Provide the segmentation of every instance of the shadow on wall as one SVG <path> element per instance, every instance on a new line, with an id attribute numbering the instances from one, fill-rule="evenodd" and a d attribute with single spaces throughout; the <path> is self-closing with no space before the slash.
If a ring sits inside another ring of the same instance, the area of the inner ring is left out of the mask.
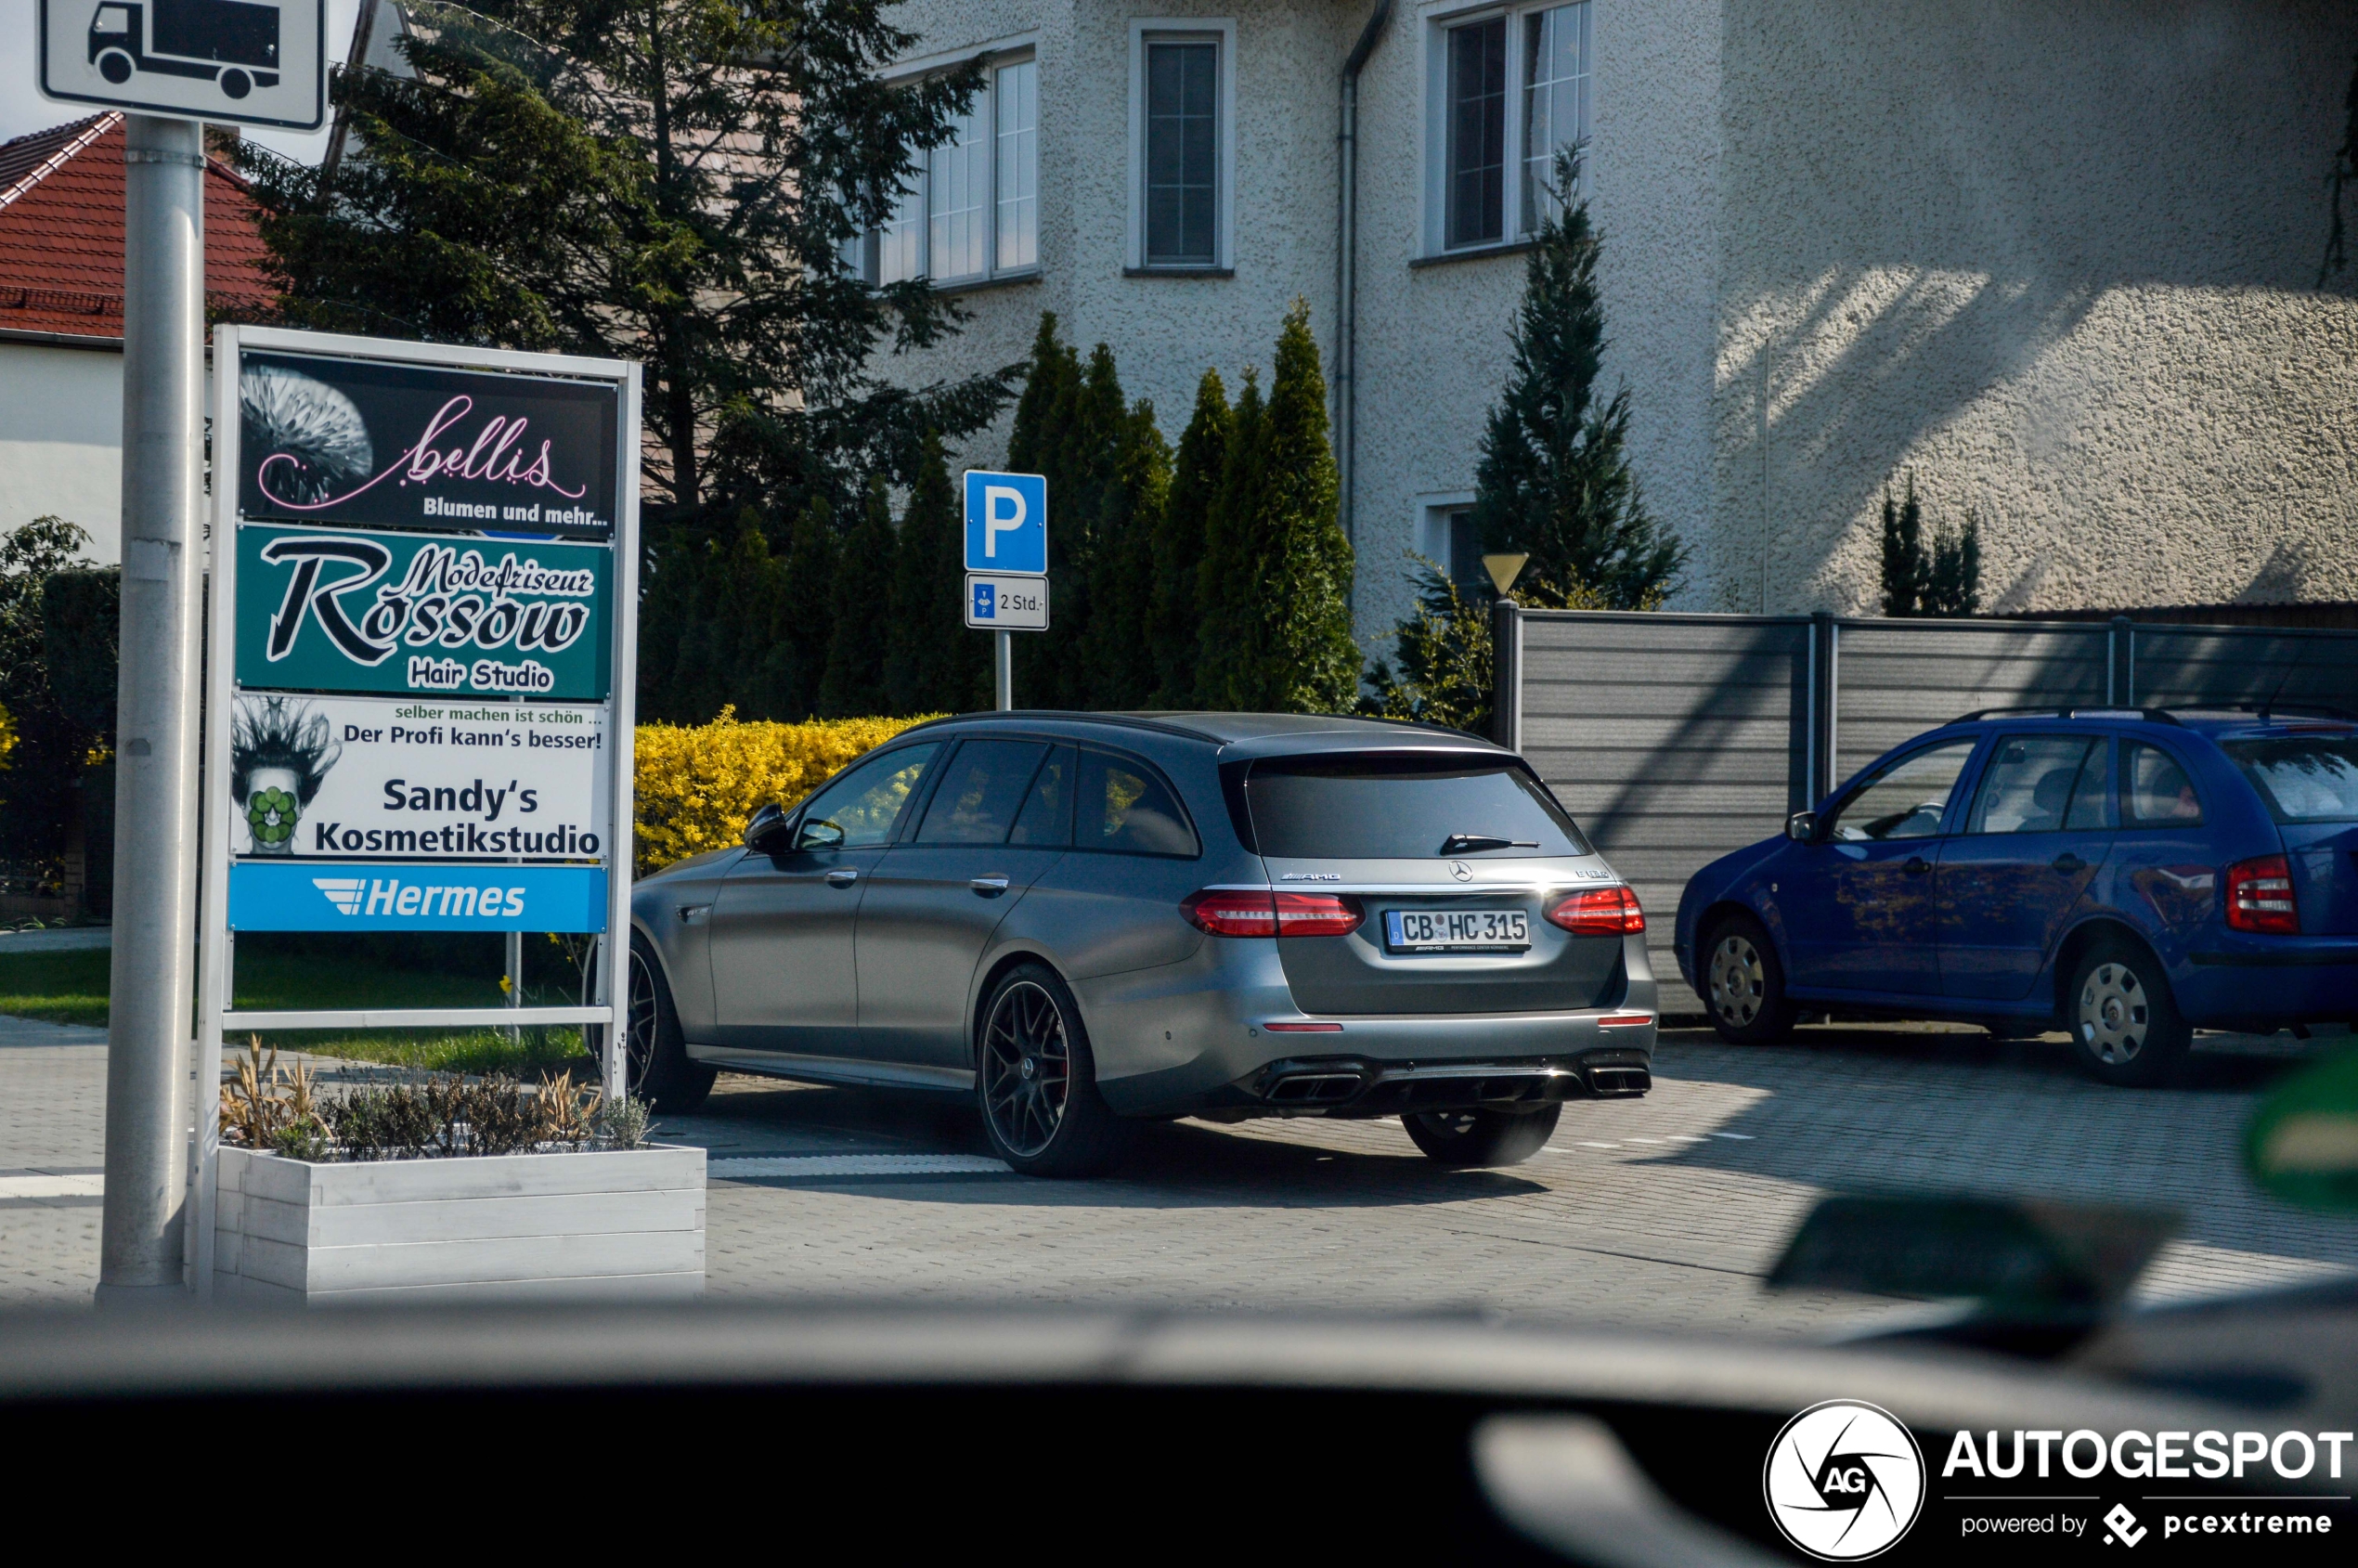
<path id="1" fill-rule="evenodd" d="M 2242 395 L 2252 371 L 2205 365 L 2182 334 L 2217 330 L 2171 308 L 2170 290 L 2253 293 L 2200 313 L 2283 312 L 2313 282 L 2327 221 L 2317 175 L 2339 134 L 2357 26 L 2342 7 L 2280 0 L 2193 0 L 2132 6 L 2090 0 L 2008 0 L 1976 7 L 1913 0 L 1772 0 L 1727 7 L 1723 46 L 1725 278 L 1719 356 L 1719 594 L 1732 607 L 1754 608 L 1766 556 L 1770 610 L 1813 602 L 1859 609 L 1873 544 L 1851 525 L 1879 500 L 1881 486 L 1938 440 L 1955 482 L 1928 483 L 1927 496 L 1960 508 L 1986 473 L 2025 497 L 2071 504 L 2073 459 L 2102 452 L 2106 470 L 2132 470 L 2138 450 L 2212 438 L 2251 452 L 2311 415 L 2297 386 L 2272 410 L 2217 409 L 2218 431 L 2188 431 L 2183 408 Z M 2090 581 L 2102 541 L 2042 538 L 2063 580 Z M 2113 308 L 2069 357 L 2041 362 L 2118 291 L 2147 291 L 2153 298 Z M 2007 382 L 2006 408 L 1968 427 L 1963 417 Z M 2154 474 L 2148 494 L 2165 504 L 2187 479 Z"/>

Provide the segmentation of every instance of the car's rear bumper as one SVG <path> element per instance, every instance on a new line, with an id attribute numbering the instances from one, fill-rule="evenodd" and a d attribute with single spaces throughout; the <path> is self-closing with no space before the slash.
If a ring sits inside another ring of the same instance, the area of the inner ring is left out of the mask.
<path id="1" fill-rule="evenodd" d="M 1626 940 L 1626 982 L 1614 1004 L 1557 1011 L 1399 1016 L 1310 1016 L 1296 1008 L 1270 941 L 1211 941 L 1183 964 L 1074 982 L 1107 1101 L 1123 1115 L 1163 1115 L 1214 1111 L 1279 1114 L 1370 1115 L 1521 1102 L 1536 1104 L 1577 1095 L 1643 1093 L 1656 1034 L 1656 990 L 1639 937 Z M 1324 1097 L 1306 1095 L 1287 1080 L 1334 1079 Z"/>
<path id="2" fill-rule="evenodd" d="M 2199 1028 L 2276 1027 L 2298 1023 L 2349 1020 L 2358 1017 L 2358 938 L 2338 937 L 2232 937 L 2200 943 L 2171 978 L 2181 1013 Z"/>

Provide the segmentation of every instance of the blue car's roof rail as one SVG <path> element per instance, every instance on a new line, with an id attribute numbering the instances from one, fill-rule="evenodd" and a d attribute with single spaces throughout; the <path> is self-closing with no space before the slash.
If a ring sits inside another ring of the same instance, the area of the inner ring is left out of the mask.
<path id="1" fill-rule="evenodd" d="M 2305 701 L 2270 701 L 2187 705 L 2186 712 L 2206 712 L 2249 713 L 2264 721 L 2277 713 L 2313 717 L 2323 717 L 2348 722 L 2358 722 L 2358 715 L 2344 707 L 2332 704 Z"/>
<path id="2" fill-rule="evenodd" d="M 2136 708 L 2105 705 L 2078 707 L 2049 705 L 2031 705 L 2019 706 L 2002 706 L 1980 709 L 1951 719 L 1949 723 L 1963 723 L 2004 717 L 2043 717 L 2067 719 L 2102 718 L 2134 719 L 2174 725 L 2180 722 L 2168 709 Z"/>

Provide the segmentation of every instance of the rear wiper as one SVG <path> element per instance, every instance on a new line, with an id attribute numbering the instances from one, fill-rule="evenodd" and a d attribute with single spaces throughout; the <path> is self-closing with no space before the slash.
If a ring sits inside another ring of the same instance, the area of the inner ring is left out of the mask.
<path id="1" fill-rule="evenodd" d="M 1445 838 L 1440 852 L 1445 855 L 1512 848 L 1539 848 L 1537 841 L 1518 841 L 1492 835 L 1481 834 L 1455 833 Z"/>

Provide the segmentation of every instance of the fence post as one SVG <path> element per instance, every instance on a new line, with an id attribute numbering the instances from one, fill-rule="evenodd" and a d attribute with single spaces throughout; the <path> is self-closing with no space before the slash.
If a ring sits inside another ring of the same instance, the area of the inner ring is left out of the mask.
<path id="1" fill-rule="evenodd" d="M 1502 594 L 1492 606 L 1492 627 L 1494 676 L 1492 733 L 1497 744 L 1511 751 L 1521 751 L 1522 677 L 1520 606 L 1510 598 Z"/>

